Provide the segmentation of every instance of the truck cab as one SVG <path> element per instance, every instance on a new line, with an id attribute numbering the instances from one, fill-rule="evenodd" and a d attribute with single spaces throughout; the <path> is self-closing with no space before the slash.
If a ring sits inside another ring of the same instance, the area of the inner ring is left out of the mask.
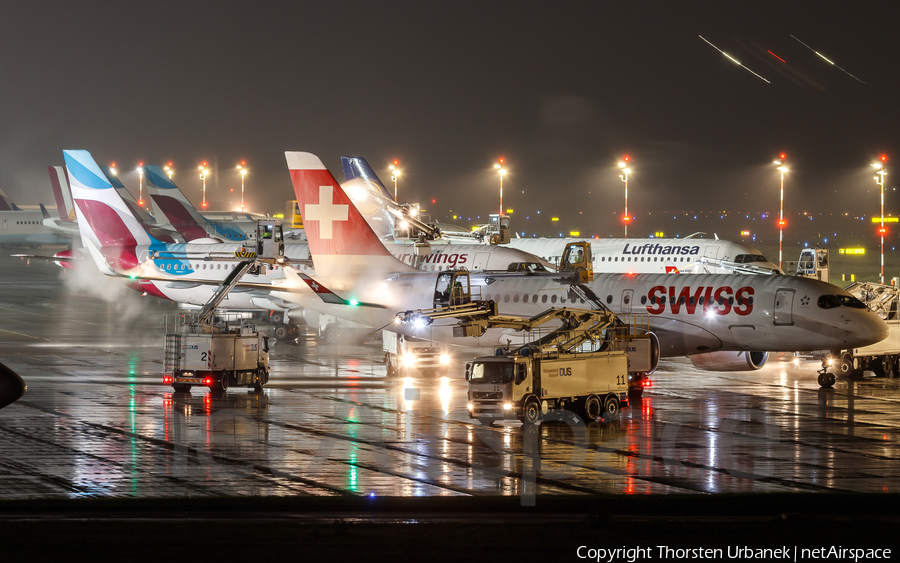
<path id="1" fill-rule="evenodd" d="M 468 271 L 450 271 L 448 272 L 442 272 L 438 277 L 436 281 L 433 304 L 434 308 L 462 305 L 470 303 L 472 299 L 472 290 Z"/>
<path id="2" fill-rule="evenodd" d="M 284 257 L 284 241 L 282 220 L 260 220 L 257 222 L 256 251 L 256 257 L 263 258 L 276 259 Z"/>
<path id="3" fill-rule="evenodd" d="M 469 409 L 470 416 L 486 423 L 496 420 L 521 418 L 521 405 L 516 406 L 533 389 L 531 363 L 522 358 L 503 356 L 478 357 L 466 366 L 466 378 L 469 383 L 468 387 Z"/>
<path id="4" fill-rule="evenodd" d="M 558 271 L 561 273 L 570 273 L 574 282 L 579 284 L 591 282 L 594 279 L 591 250 L 591 246 L 589 242 L 582 241 L 567 244 L 560 261 Z"/>

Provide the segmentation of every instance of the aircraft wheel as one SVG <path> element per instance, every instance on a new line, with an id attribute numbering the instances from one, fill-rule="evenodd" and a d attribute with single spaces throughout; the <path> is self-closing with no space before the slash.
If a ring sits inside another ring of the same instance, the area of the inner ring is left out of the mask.
<path id="1" fill-rule="evenodd" d="M 322 336 L 323 341 L 328 344 L 333 344 L 336 342 L 338 334 L 337 333 L 337 327 L 333 324 L 329 324 L 325 329 Z"/>
<path id="2" fill-rule="evenodd" d="M 586 398 L 583 409 L 586 421 L 595 421 L 603 414 L 603 406 L 599 398 L 595 395 L 591 395 Z"/>
<path id="3" fill-rule="evenodd" d="M 608 420 L 613 420 L 618 418 L 620 411 L 620 402 L 617 396 L 613 395 L 608 395 L 604 403 L 604 418 Z"/>
<path id="4" fill-rule="evenodd" d="M 836 378 L 834 374 L 828 372 L 819 374 L 818 378 L 818 382 L 821 387 L 826 388 L 830 388 L 834 385 Z"/>
<path id="5" fill-rule="evenodd" d="M 277 341 L 281 341 L 286 340 L 290 338 L 290 329 L 289 325 L 284 324 L 280 324 L 275 327 L 274 331 L 274 335 Z"/>
<path id="6" fill-rule="evenodd" d="M 532 396 L 525 402 L 523 416 L 524 422 L 531 425 L 539 423 L 542 417 L 542 413 L 540 404 L 536 397 Z"/>

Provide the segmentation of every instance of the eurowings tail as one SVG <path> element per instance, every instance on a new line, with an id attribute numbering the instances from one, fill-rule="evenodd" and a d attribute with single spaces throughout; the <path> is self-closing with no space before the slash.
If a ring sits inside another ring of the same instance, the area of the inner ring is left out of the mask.
<path id="1" fill-rule="evenodd" d="M 210 224 L 208 220 L 200 215 L 187 198 L 162 169 L 156 165 L 149 165 L 144 167 L 148 191 L 157 211 L 157 215 L 163 216 L 188 241 L 210 237 L 208 230 Z"/>
<path id="2" fill-rule="evenodd" d="M 48 166 L 48 170 L 51 182 L 52 189 L 56 203 L 60 220 L 65 221 L 74 222 L 76 217 L 69 184 L 68 177 L 64 166 Z"/>
<path id="3" fill-rule="evenodd" d="M 413 272 L 418 270 L 401 262 L 391 255 L 364 219 L 340 185 L 317 156 L 312 153 L 287 151 L 285 155 L 297 199 L 304 221 L 307 239 L 317 275 L 340 279 L 351 283 L 363 276 L 371 277 L 394 272 Z"/>
<path id="4" fill-rule="evenodd" d="M 118 271 L 128 270 L 139 265 L 135 250 L 138 245 L 159 244 L 158 240 L 152 237 L 146 232 L 88 151 L 82 150 L 65 150 L 63 153 L 67 169 L 74 206 L 83 244 L 88 250 L 101 270 L 110 274 L 110 269 Z"/>

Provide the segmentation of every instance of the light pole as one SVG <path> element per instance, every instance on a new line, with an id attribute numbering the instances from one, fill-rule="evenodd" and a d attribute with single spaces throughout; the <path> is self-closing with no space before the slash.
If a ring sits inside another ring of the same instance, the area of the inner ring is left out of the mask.
<path id="1" fill-rule="evenodd" d="M 389 168 L 391 171 L 391 180 L 393 181 L 395 190 L 395 202 L 399 201 L 398 200 L 397 193 L 397 182 L 401 172 L 398 167 L 399 161 L 395 159 L 392 164 Z"/>
<path id="2" fill-rule="evenodd" d="M 881 264 L 880 275 L 880 283 L 884 285 L 884 236 L 886 232 L 884 224 L 884 177 L 888 174 L 884 165 L 886 161 L 886 155 L 882 155 L 880 163 L 874 163 L 870 165 L 878 170 L 874 178 L 876 182 L 880 187 L 881 218 L 879 231 L 881 242 L 881 253 L 880 260 Z"/>
<path id="3" fill-rule="evenodd" d="M 114 162 L 112 162 L 110 166 L 110 172 L 114 175 L 116 175 L 116 163 Z"/>
<path id="4" fill-rule="evenodd" d="M 500 158 L 497 164 L 493 165 L 498 172 L 500 177 L 500 204 L 499 215 L 501 218 L 504 214 L 503 209 L 502 199 L 503 195 L 503 177 L 507 171 L 503 167 L 504 159 Z"/>
<path id="5" fill-rule="evenodd" d="M 171 179 L 174 171 L 172 165 L 173 167 L 172 162 L 169 162 L 164 168 L 164 170 L 169 178 L 170 179 Z"/>
<path id="6" fill-rule="evenodd" d="M 621 170 L 622 174 L 620 174 L 620 180 L 624 182 L 625 190 L 625 200 L 623 221 L 624 223 L 624 237 L 627 238 L 627 229 L 630 219 L 627 208 L 628 190 L 628 176 L 631 171 L 627 164 L 630 159 L 627 155 L 623 158 L 623 162 L 619 162 L 618 164 Z"/>
<path id="7" fill-rule="evenodd" d="M 142 207 L 144 206 L 144 203 L 142 195 L 143 181 L 143 162 L 139 162 L 139 166 L 137 170 L 139 174 L 139 196 L 138 205 Z"/>
<path id="8" fill-rule="evenodd" d="M 200 177 L 202 180 L 202 200 L 201 207 L 205 210 L 207 206 L 206 198 L 205 194 L 206 190 L 206 178 L 209 172 L 207 168 L 206 169 L 207 163 L 203 162 L 199 168 L 200 172 Z"/>
<path id="9" fill-rule="evenodd" d="M 244 190 L 245 176 L 247 172 L 246 165 L 245 161 L 241 161 L 241 164 L 237 167 L 240 172 L 241 176 L 241 211 L 243 212 L 245 208 L 244 201 Z"/>
<path id="10" fill-rule="evenodd" d="M 785 224 L 783 217 L 784 187 L 784 174 L 789 170 L 784 166 L 784 162 L 786 159 L 786 153 L 781 153 L 778 159 L 772 162 L 778 166 L 777 170 L 780 171 L 780 204 L 779 227 L 779 268 L 782 268 L 783 248 L 783 228 Z"/>

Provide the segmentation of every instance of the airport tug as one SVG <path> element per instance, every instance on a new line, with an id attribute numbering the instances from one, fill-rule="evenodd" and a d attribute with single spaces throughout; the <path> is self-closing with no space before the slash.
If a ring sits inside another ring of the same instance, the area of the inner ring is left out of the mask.
<path id="1" fill-rule="evenodd" d="M 589 310 L 565 308 L 551 308 L 532 317 L 499 315 L 497 303 L 491 300 L 472 300 L 468 271 L 442 272 L 436 286 L 449 285 L 450 291 L 440 297 L 437 291 L 434 309 L 400 312 L 395 319 L 399 323 L 430 323 L 437 319 L 456 318 L 460 323 L 453 328 L 455 336 L 480 337 L 490 328 L 512 329 L 521 332 L 528 343 L 517 348 L 498 348 L 494 356 L 478 357 L 466 365 L 469 416 L 487 425 L 501 419 L 517 419 L 528 424 L 538 423 L 552 409 L 564 409 L 579 414 L 585 421 L 615 418 L 629 394 L 629 371 L 650 371 L 652 346 L 647 313 L 630 315 L 628 323 L 608 310 Z M 571 270 L 581 280 L 586 271 Z M 540 330 L 548 323 L 558 328 Z"/>
<path id="2" fill-rule="evenodd" d="M 189 391 L 192 385 L 202 385 L 223 393 L 233 386 L 251 387 L 260 392 L 268 380 L 269 371 L 268 338 L 251 323 L 243 321 L 236 325 L 225 322 L 216 322 L 215 313 L 217 307 L 246 273 L 258 273 L 277 264 L 285 263 L 282 221 L 263 220 L 258 221 L 256 238 L 235 255 L 242 260 L 217 289 L 198 314 L 179 315 L 173 331 L 166 330 L 164 383 L 171 384 L 175 391 Z M 234 257 L 222 258 L 234 262 Z"/>

